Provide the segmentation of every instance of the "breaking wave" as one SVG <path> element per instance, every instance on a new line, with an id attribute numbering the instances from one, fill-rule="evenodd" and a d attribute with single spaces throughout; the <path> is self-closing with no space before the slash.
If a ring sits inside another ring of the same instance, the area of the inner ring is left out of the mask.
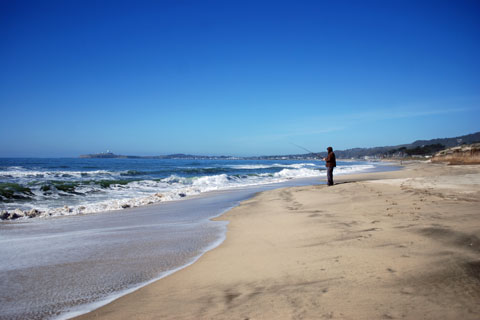
<path id="1" fill-rule="evenodd" d="M 150 166 L 142 169 L 110 170 L 105 169 L 93 170 L 50 170 L 34 168 L 25 168 L 20 166 L 0 167 L 0 209 L 9 210 L 19 209 L 24 210 L 36 209 L 40 212 L 39 216 L 53 216 L 82 214 L 122 209 L 167 201 L 177 200 L 190 196 L 218 190 L 223 190 L 284 182 L 291 179 L 325 177 L 325 169 L 322 163 L 248 163 L 234 164 L 225 160 L 223 163 L 200 163 L 204 166 L 179 164 L 160 167 Z M 336 168 L 335 174 L 343 174 L 364 171 L 374 168 L 374 164 L 356 164 L 346 163 Z"/>

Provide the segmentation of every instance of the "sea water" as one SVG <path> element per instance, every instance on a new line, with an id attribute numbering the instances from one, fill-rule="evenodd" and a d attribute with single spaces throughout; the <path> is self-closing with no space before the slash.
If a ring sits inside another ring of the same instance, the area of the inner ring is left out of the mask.
<path id="1" fill-rule="evenodd" d="M 27 211 L 33 209 L 41 211 L 43 216 L 73 215 L 114 210 L 179 199 L 184 197 L 216 190 L 225 190 L 243 187 L 283 182 L 291 179 L 317 177 L 324 175 L 324 163 L 317 161 L 269 161 L 237 160 L 173 160 L 151 159 L 5 159 L 0 159 L 0 209 L 13 211 L 18 208 Z M 375 166 L 371 163 L 359 162 L 339 163 L 335 174 L 371 169 Z"/>
<path id="2" fill-rule="evenodd" d="M 0 185 L 4 185 L 0 208 L 8 210 L 18 208 L 25 210 L 33 208 L 43 211 L 42 216 L 30 219 L 25 218 L 0 222 L 0 319 L 27 319 L 66 318 L 86 312 L 194 262 L 204 252 L 220 244 L 225 237 L 226 222 L 210 220 L 259 191 L 285 186 L 323 183 L 325 172 L 323 162 L 311 161 L 180 160 L 114 159 L 0 159 Z M 339 162 L 335 174 L 391 169 L 378 163 L 354 162 Z M 128 209 L 120 209 L 126 204 L 130 205 Z"/>

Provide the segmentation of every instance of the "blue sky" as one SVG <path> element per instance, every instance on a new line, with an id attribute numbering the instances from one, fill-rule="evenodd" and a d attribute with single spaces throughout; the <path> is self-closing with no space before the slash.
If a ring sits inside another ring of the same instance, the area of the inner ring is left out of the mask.
<path id="1" fill-rule="evenodd" d="M 336 149 L 403 144 L 422 139 L 457 136 L 480 131 L 480 1 L 119 1 L 21 1 L 5 0 L 0 2 L 0 115 L 0 156 L 72 156 L 109 150 L 119 154 L 155 155 L 177 153 L 227 155 L 262 155 L 304 153 L 292 143 L 321 152 L 330 144 Z"/>

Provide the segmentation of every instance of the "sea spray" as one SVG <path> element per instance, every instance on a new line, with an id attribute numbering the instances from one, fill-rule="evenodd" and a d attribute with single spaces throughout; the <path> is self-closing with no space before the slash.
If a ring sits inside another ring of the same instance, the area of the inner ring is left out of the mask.
<path id="1" fill-rule="evenodd" d="M 189 196 L 202 194 L 207 192 L 279 183 L 293 179 L 321 177 L 325 175 L 324 163 L 319 161 L 300 161 L 286 160 L 282 161 L 252 160 L 193 160 L 127 159 L 0 159 L 0 209 L 10 213 L 17 209 L 23 212 L 36 212 L 36 214 L 1 215 L 0 217 L 18 218 L 74 215 L 132 208 L 167 201 L 179 200 Z M 374 164 L 363 162 L 339 162 L 336 174 L 365 171 L 373 168 Z"/>

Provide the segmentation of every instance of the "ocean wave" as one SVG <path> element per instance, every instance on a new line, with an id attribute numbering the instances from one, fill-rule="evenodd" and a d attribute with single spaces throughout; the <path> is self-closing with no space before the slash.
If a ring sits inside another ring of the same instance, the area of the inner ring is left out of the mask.
<path id="1" fill-rule="evenodd" d="M 3 201 L 10 201 L 14 199 L 31 199 L 34 194 L 30 188 L 19 184 L 13 183 L 0 183 L 0 200 Z"/>
<path id="2" fill-rule="evenodd" d="M 248 167 L 274 167 L 283 169 L 276 172 L 263 172 L 259 171 L 248 174 L 201 174 L 193 176 L 183 176 L 175 173 L 163 178 L 153 179 L 134 179 L 135 174 L 132 172 L 132 179 L 113 178 L 109 179 L 87 179 L 75 181 L 58 180 L 38 181 L 28 184 L 28 190 L 19 184 L 10 187 L 4 194 L 15 194 L 19 197 L 9 197 L 8 209 L 19 208 L 23 210 L 34 209 L 41 211 L 40 216 L 53 216 L 82 214 L 123 209 L 166 201 L 178 200 L 188 196 L 196 195 L 212 191 L 223 190 L 284 182 L 291 179 L 320 177 L 325 176 L 325 168 L 311 163 L 296 163 L 298 164 L 240 165 L 236 166 L 236 169 Z M 340 166 L 336 168 L 335 174 L 344 174 L 363 171 L 374 168 L 374 165 L 367 164 L 363 165 Z M 111 171 L 97 170 L 95 174 L 111 176 Z M 7 203 L 4 197 L 0 202 Z M 118 171 L 116 176 L 121 177 Z M 180 173 L 186 168 L 181 168 Z"/>
<path id="3" fill-rule="evenodd" d="M 163 176 L 169 173 L 174 172 L 181 174 L 192 176 L 195 175 L 208 175 L 222 173 L 227 173 L 230 171 L 228 168 L 218 167 L 205 167 L 201 168 L 189 167 L 179 167 L 174 169 L 170 168 L 162 170 L 145 171 L 133 170 L 121 171 L 118 175 L 127 177 L 130 176 L 134 177 L 139 176 Z"/>
<path id="4" fill-rule="evenodd" d="M 43 178 L 47 179 L 52 178 L 80 178 L 102 176 L 115 176 L 117 173 L 105 170 L 85 171 L 41 171 L 27 170 L 19 168 L 15 169 L 10 168 L 7 170 L 0 170 L 0 179 L 15 178 Z"/>
<path id="5" fill-rule="evenodd" d="M 274 174 L 275 177 L 291 179 L 294 178 L 302 178 L 317 177 L 322 175 L 322 174 L 321 170 L 317 169 L 300 168 L 298 169 L 284 169 Z"/>
<path id="6" fill-rule="evenodd" d="M 249 164 L 233 165 L 227 166 L 233 169 L 255 170 L 258 169 L 280 168 L 295 168 L 297 169 L 305 167 L 313 167 L 317 166 L 316 164 L 312 163 L 307 163 L 287 164 L 283 164 L 276 163 L 272 164 Z"/>
<path id="7" fill-rule="evenodd" d="M 182 173 L 189 175 L 208 175 L 222 173 L 228 173 L 230 170 L 220 167 L 209 167 L 207 168 L 183 168 L 179 169 L 179 172 Z"/>
<path id="8" fill-rule="evenodd" d="M 126 171 L 120 172 L 120 175 L 123 176 L 138 176 L 147 174 L 149 172 L 144 171 L 132 170 L 128 170 Z"/>
<path id="9" fill-rule="evenodd" d="M 352 173 L 361 172 L 373 169 L 375 168 L 375 166 L 370 164 L 364 164 L 366 165 L 361 165 L 343 166 L 339 166 L 335 168 L 335 170 L 334 174 L 348 174 Z"/>

